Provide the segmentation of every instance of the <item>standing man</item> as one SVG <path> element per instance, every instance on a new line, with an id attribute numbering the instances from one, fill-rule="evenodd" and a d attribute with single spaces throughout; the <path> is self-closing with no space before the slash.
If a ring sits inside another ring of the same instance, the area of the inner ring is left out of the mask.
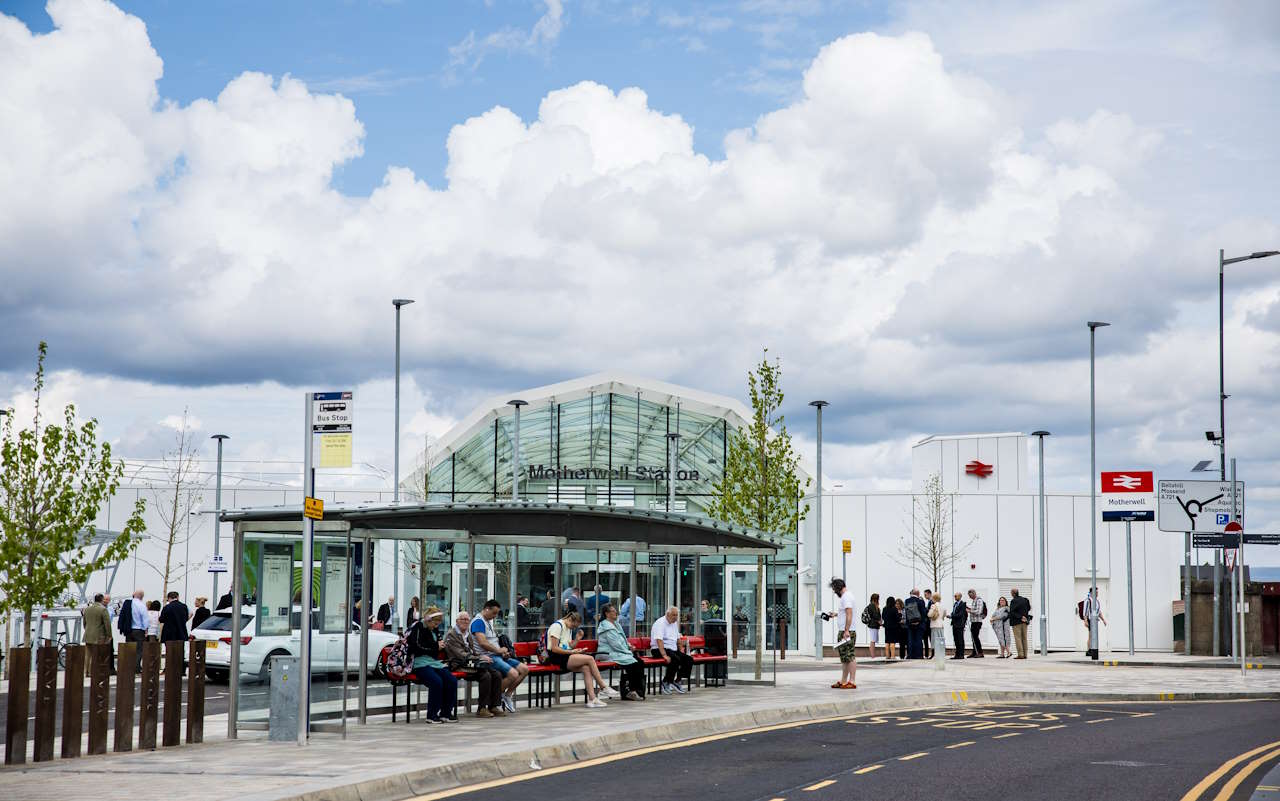
<path id="1" fill-rule="evenodd" d="M 646 614 L 646 603 L 642 596 L 635 594 L 635 618 L 637 630 L 643 630 L 643 626 Z M 634 636 L 630 629 L 631 613 L 631 599 L 629 596 L 623 603 L 619 611 L 620 618 L 623 622 L 623 627 L 628 636 Z"/>
<path id="2" fill-rule="evenodd" d="M 221 610 L 231 608 L 233 601 L 232 593 L 230 589 L 220 597 L 215 608 L 217 610 Z"/>
<path id="3" fill-rule="evenodd" d="M 686 688 L 680 684 L 680 679 L 685 679 L 686 685 L 693 669 L 693 658 L 679 649 L 681 637 L 679 622 L 679 609 L 673 606 L 669 608 L 664 616 L 657 619 L 651 628 L 651 652 L 653 656 L 662 660 L 668 665 L 660 687 L 661 694 L 668 695 L 675 693 L 683 694 L 687 692 Z"/>
<path id="4" fill-rule="evenodd" d="M 517 687 L 527 676 L 529 671 L 528 666 L 516 659 L 509 649 L 501 646 L 493 627 L 493 622 L 501 613 L 501 604 L 495 599 L 488 599 L 480 612 L 472 621 L 470 627 L 472 650 L 477 657 L 488 657 L 492 662 L 494 669 L 504 677 L 502 684 L 502 706 L 508 714 L 515 714 L 514 694 Z"/>
<path id="5" fill-rule="evenodd" d="M 143 602 L 145 595 L 141 588 L 135 590 L 131 598 L 126 600 L 122 606 L 118 620 L 118 627 L 122 634 L 125 641 L 137 643 L 135 662 L 135 673 L 140 673 L 141 655 L 141 645 L 146 639 L 147 632 L 150 622 L 146 606 Z"/>
<path id="6" fill-rule="evenodd" d="M 856 632 L 854 628 L 854 602 L 852 593 L 841 578 L 833 578 L 829 585 L 837 597 L 837 607 L 834 613 L 837 631 L 836 648 L 841 664 L 841 679 L 831 686 L 835 689 L 856 689 Z"/>
<path id="7" fill-rule="evenodd" d="M 933 595 L 931 589 L 926 589 L 923 593 L 924 603 L 925 601 L 926 616 L 923 643 L 924 659 L 930 659 L 933 655 L 933 649 L 932 638 L 929 629 L 929 619 L 928 612 L 934 605 Z"/>
<path id="8" fill-rule="evenodd" d="M 908 659 L 922 659 L 923 640 L 928 630 L 927 607 L 922 599 L 919 588 L 913 588 L 904 605 L 904 623 L 907 629 L 908 637 Z"/>
<path id="9" fill-rule="evenodd" d="M 975 589 L 971 588 L 968 591 L 969 600 L 968 607 L 970 629 L 973 647 L 972 657 L 981 658 L 985 656 L 980 639 L 980 634 L 983 623 L 987 615 L 987 607 L 984 600 L 979 597 Z"/>
<path id="10" fill-rule="evenodd" d="M 175 591 L 170 591 L 167 596 L 167 601 L 165 606 L 161 611 L 159 620 L 161 624 L 160 640 L 163 642 L 186 641 L 188 637 L 187 623 L 191 616 L 189 608 L 179 600 L 179 593 Z"/>
<path id="11" fill-rule="evenodd" d="M 537 639 L 532 636 L 531 617 L 531 613 L 529 607 L 529 600 L 527 596 L 521 595 L 517 601 L 516 613 L 517 619 L 517 641 L 529 641 Z"/>
<path id="12" fill-rule="evenodd" d="M 383 625 L 384 630 L 390 630 L 391 623 L 396 617 L 394 608 L 395 600 L 395 596 L 389 596 L 386 603 L 382 604 L 377 611 L 376 617 L 376 621 Z"/>
<path id="13" fill-rule="evenodd" d="M 1011 593 L 1012 597 L 1009 606 L 1009 619 L 1012 626 L 1017 654 L 1016 659 L 1027 659 L 1027 631 L 1030 620 L 1030 614 L 1031 606 L 1029 600 L 1022 596 L 1018 588 L 1012 588 Z"/>
<path id="14" fill-rule="evenodd" d="M 955 645 L 952 660 L 963 660 L 965 652 L 964 641 L 964 633 L 968 619 L 968 609 L 960 592 L 955 592 L 954 597 L 954 603 L 949 617 L 953 633 L 953 640 Z"/>
<path id="15" fill-rule="evenodd" d="M 544 631 L 557 620 L 557 612 L 555 599 L 552 590 L 548 590 L 539 611 L 541 629 Z"/>
<path id="16" fill-rule="evenodd" d="M 84 632 L 83 641 L 85 645 L 97 645 L 106 644 L 110 646 L 113 642 L 113 636 L 111 631 L 110 616 L 102 593 L 96 593 L 93 602 L 86 606 L 82 612 Z M 112 653 L 111 662 L 111 672 L 114 673 L 114 653 Z"/>

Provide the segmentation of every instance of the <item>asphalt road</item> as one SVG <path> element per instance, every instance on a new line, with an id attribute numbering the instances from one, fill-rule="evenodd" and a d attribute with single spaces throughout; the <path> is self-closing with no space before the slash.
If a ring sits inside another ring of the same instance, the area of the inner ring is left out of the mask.
<path id="1" fill-rule="evenodd" d="M 812 801 L 862 799 L 1001 799 L 1175 801 L 1233 757 L 1269 743 L 1273 746 L 1241 762 L 1193 799 L 1215 801 L 1247 799 L 1271 766 L 1280 760 L 1280 701 L 1218 703 L 997 705 L 866 715 L 834 722 L 783 727 L 610 760 L 495 786 L 480 786 L 452 797 L 495 801 L 555 799 L 622 795 L 714 801 Z M 1232 793 L 1218 797 L 1219 790 L 1255 758 L 1262 759 Z"/>

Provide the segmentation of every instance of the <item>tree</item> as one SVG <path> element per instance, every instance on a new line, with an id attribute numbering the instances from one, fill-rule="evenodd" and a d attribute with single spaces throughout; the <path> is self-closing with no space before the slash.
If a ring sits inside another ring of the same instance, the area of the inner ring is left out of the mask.
<path id="1" fill-rule="evenodd" d="M 714 518 L 771 533 L 795 533 L 808 511 L 808 504 L 800 506 L 799 499 L 812 481 L 808 478 L 802 483 L 799 477 L 799 457 L 794 451 L 781 409 L 784 397 L 781 387 L 781 366 L 777 359 L 770 363 L 766 348 L 760 363 L 747 376 L 752 418 L 747 427 L 731 433 L 723 474 L 712 490 L 716 494 L 707 511 Z M 764 557 L 759 557 L 757 567 L 757 622 L 763 620 L 765 573 Z M 755 677 L 761 676 L 763 637 L 757 637 Z"/>
<path id="2" fill-rule="evenodd" d="M 148 533 L 150 538 L 159 542 L 164 550 L 163 562 L 156 563 L 146 559 L 141 560 L 162 578 L 161 598 L 167 595 L 171 583 L 175 583 L 204 562 L 197 562 L 194 566 L 183 560 L 175 562 L 176 551 L 190 540 L 190 516 L 200 502 L 203 485 L 198 472 L 198 452 L 193 431 L 190 427 L 188 413 L 185 408 L 180 424 L 175 432 L 174 447 L 162 455 L 163 481 L 151 485 L 156 512 L 161 524 L 158 533 Z"/>
<path id="3" fill-rule="evenodd" d="M 85 582 L 92 573 L 127 556 L 143 528 L 144 501 L 140 498 L 119 534 L 94 558 L 87 555 L 93 525 L 102 504 L 117 490 L 124 470 L 123 462 L 112 461 L 110 443 L 99 443 L 96 418 L 78 425 L 75 404 L 65 406 L 63 425 L 42 425 L 41 404 L 47 343 L 40 342 L 34 385 L 35 405 L 31 427 L 14 433 L 13 411 L 6 416 L 0 459 L 0 561 L 5 568 L 0 584 L 0 612 L 23 611 L 28 624 L 36 607 L 54 605 L 72 582 Z M 25 640 L 30 645 L 30 625 Z"/>
<path id="4" fill-rule="evenodd" d="M 899 564 L 914 571 L 920 565 L 931 578 L 936 592 L 942 593 L 942 580 L 953 574 L 957 560 L 967 551 L 976 538 L 958 548 L 953 545 L 952 514 L 951 496 L 944 491 L 940 475 L 934 472 L 926 481 L 921 495 L 912 495 L 914 515 L 910 526 L 911 538 L 899 537 L 898 553 L 890 556 Z"/>

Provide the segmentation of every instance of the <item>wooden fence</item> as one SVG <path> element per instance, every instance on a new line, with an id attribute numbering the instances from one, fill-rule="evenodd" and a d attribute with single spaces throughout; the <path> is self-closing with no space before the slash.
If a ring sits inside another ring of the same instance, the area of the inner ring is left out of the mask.
<path id="1" fill-rule="evenodd" d="M 61 758 L 81 757 L 85 701 L 86 667 L 88 680 L 87 755 L 107 753 L 110 712 L 115 710 L 113 751 L 133 751 L 137 733 L 137 749 L 156 749 L 158 727 L 161 746 L 177 746 L 182 740 L 182 702 L 185 683 L 187 701 L 185 742 L 203 742 L 205 674 L 205 641 L 183 641 L 164 644 L 163 702 L 160 695 L 161 665 L 161 642 L 150 641 L 141 643 L 129 642 L 119 644 L 114 706 L 110 698 L 111 644 L 65 646 L 65 664 L 61 706 Z M 54 760 L 58 706 L 58 646 L 36 648 L 35 689 L 31 693 L 31 648 L 10 649 L 10 675 L 5 734 L 5 765 L 26 763 L 28 748 L 28 722 L 34 704 L 34 762 Z M 134 670 L 140 664 L 140 675 Z"/>

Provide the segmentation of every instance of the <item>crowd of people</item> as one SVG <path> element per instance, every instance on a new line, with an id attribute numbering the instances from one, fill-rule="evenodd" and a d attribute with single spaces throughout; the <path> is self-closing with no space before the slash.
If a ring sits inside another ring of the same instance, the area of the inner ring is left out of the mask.
<path id="1" fill-rule="evenodd" d="M 114 643 L 112 617 L 123 641 L 138 643 L 149 641 L 172 642 L 189 640 L 189 629 L 199 626 L 211 615 L 205 596 L 194 598 L 195 610 L 191 610 L 181 599 L 177 591 L 167 592 L 163 606 L 159 600 L 146 601 L 144 590 L 139 588 L 116 607 L 112 606 L 110 595 L 96 592 L 92 601 L 81 610 L 84 643 L 89 645 Z M 142 652 L 138 647 L 135 659 L 134 672 L 140 672 Z M 110 673 L 116 673 L 114 648 L 111 655 Z"/>

